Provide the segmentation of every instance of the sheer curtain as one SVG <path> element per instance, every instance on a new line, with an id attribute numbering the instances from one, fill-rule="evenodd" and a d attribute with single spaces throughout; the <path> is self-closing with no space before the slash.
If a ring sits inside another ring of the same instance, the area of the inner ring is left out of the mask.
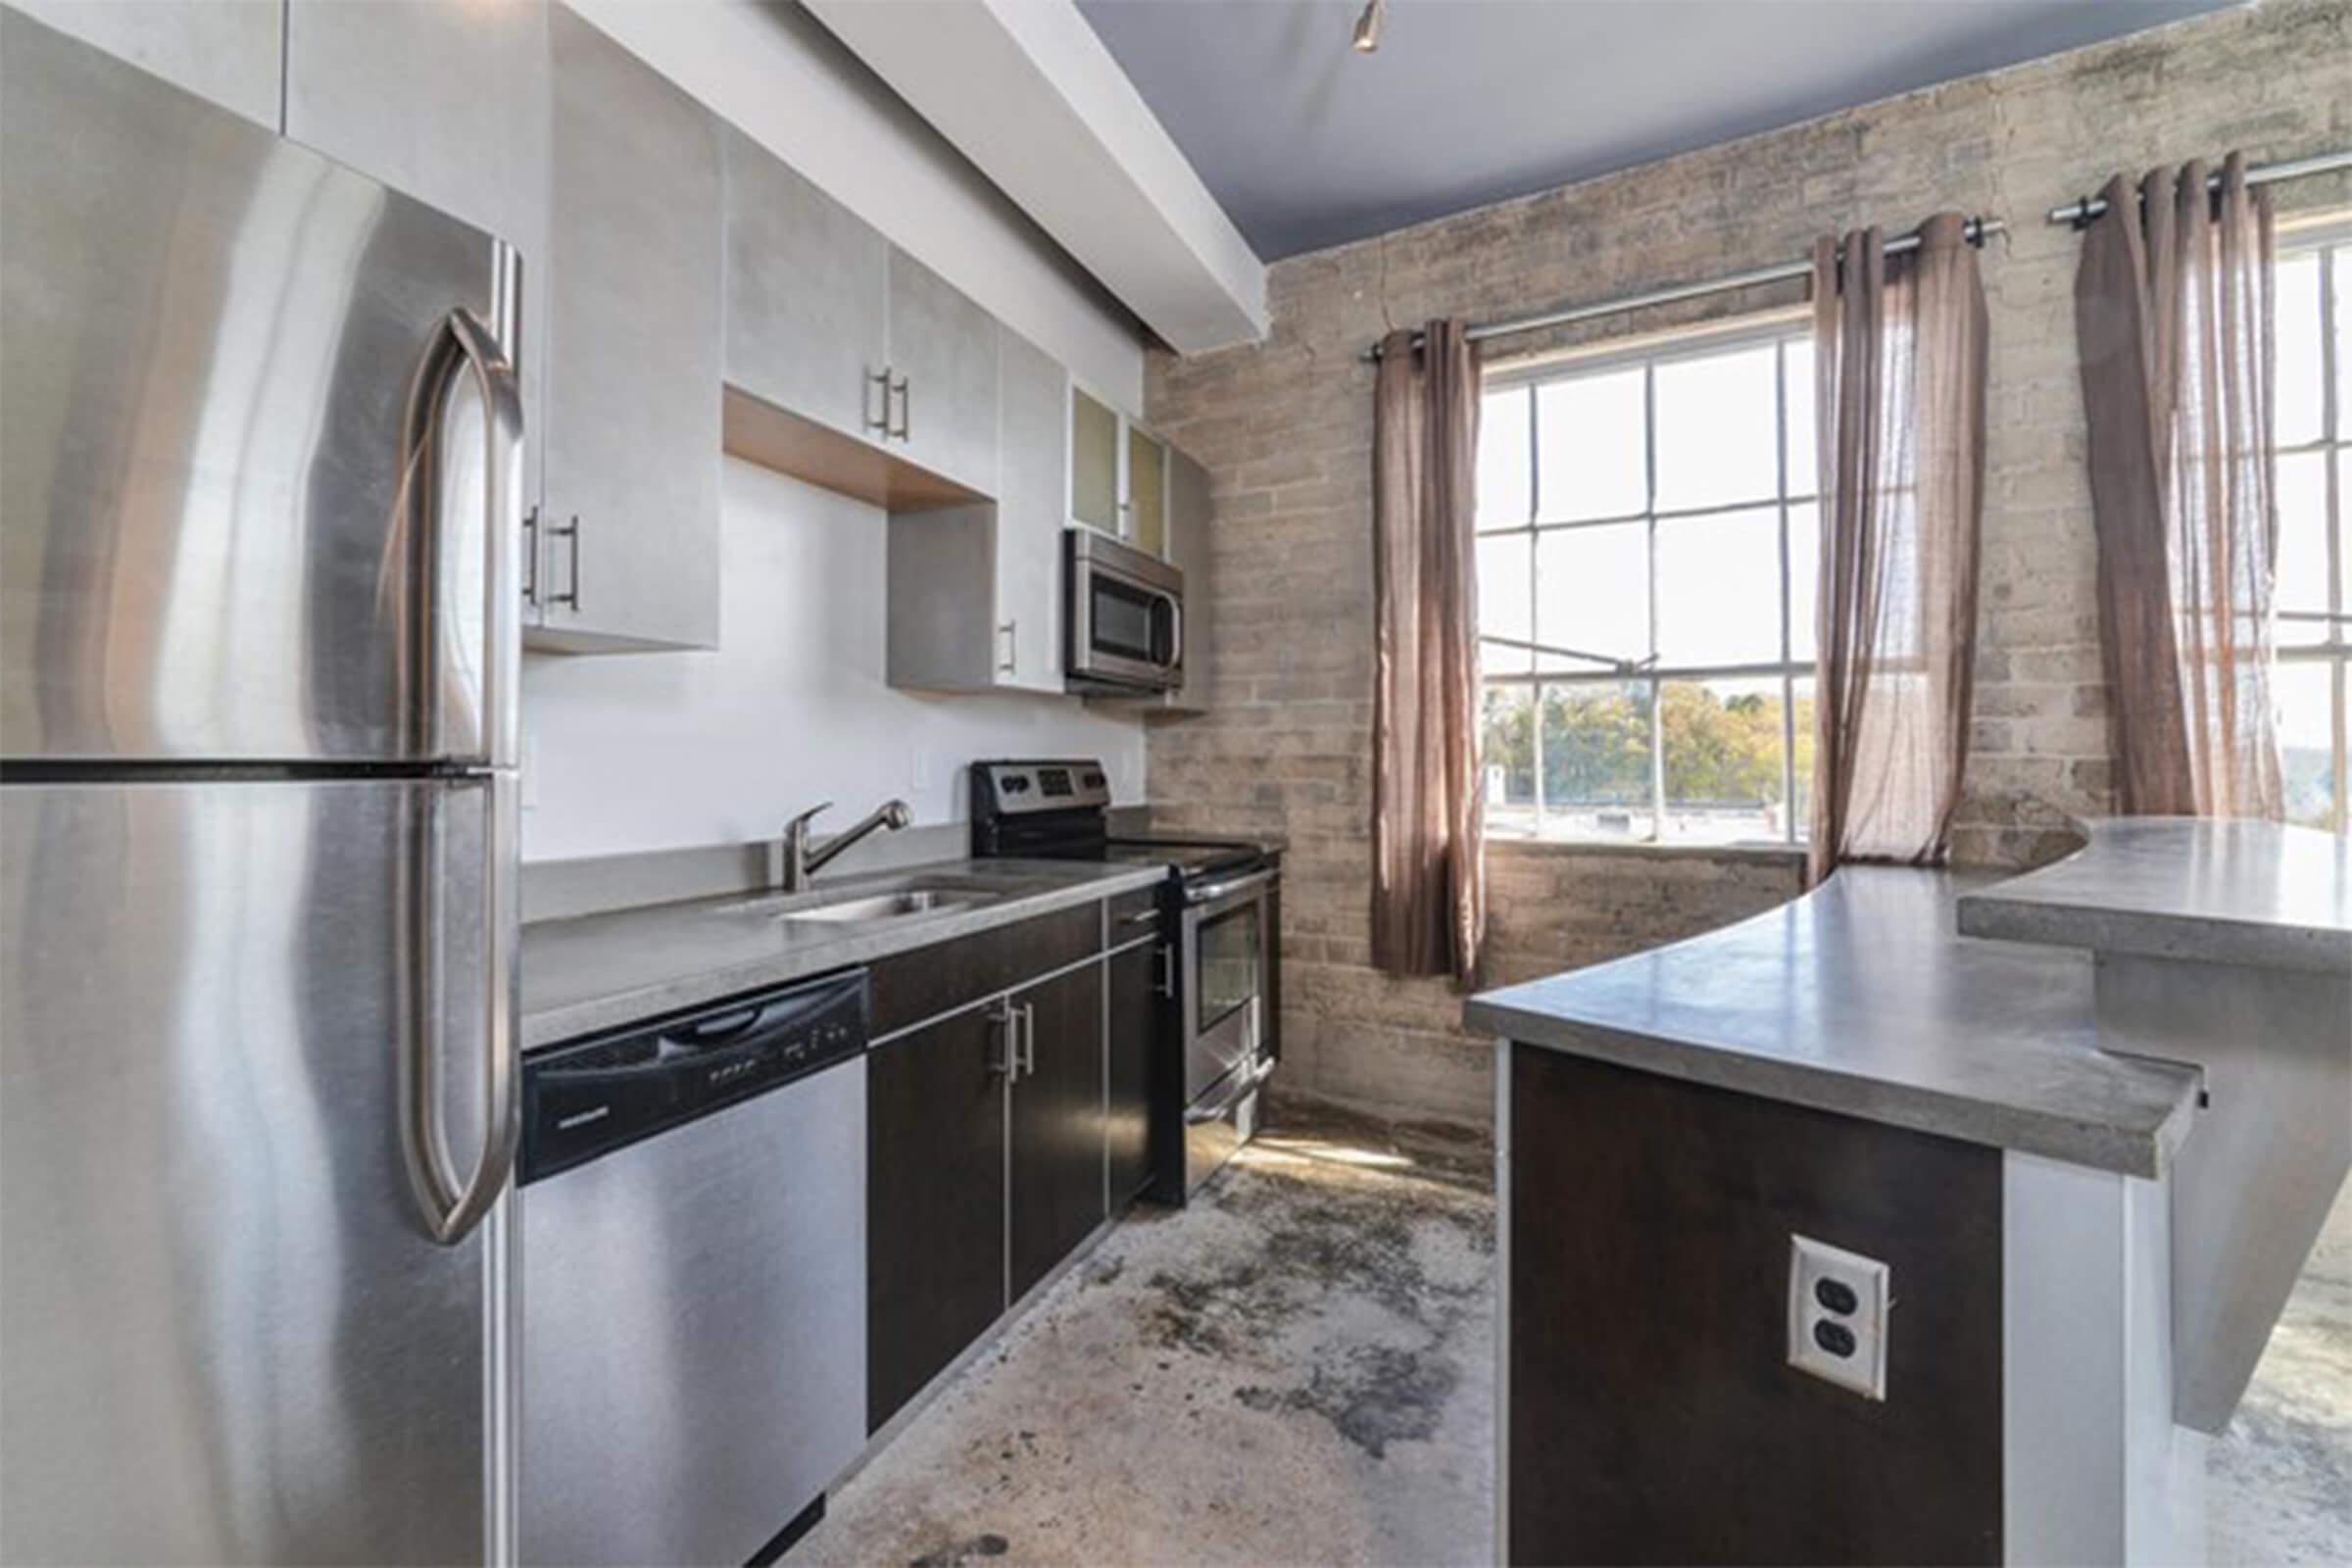
<path id="1" fill-rule="evenodd" d="M 1967 752 L 1975 646 L 1979 537 L 1984 482 L 1986 314 L 1975 257 L 1961 215 L 1945 213 L 1922 225 L 1918 250 L 1889 259 L 1876 228 L 1816 241 L 1813 275 L 1822 526 L 1815 771 L 1810 855 L 1815 881 L 1849 858 L 1936 863 L 1945 858 Z"/>
<path id="2" fill-rule="evenodd" d="M 1474 470 L 1479 408 L 1477 359 L 1460 320 L 1438 320 L 1427 325 L 1417 354 L 1409 332 L 1394 332 L 1384 341 L 1376 385 L 1375 480 L 1376 681 L 1374 706 L 1371 942 L 1374 963 L 1385 972 L 1412 975 L 1449 974 L 1465 985 L 1476 975 L 1484 938 L 1485 899 L 1477 726 L 1477 618 L 1474 560 Z"/>
<path id="3" fill-rule="evenodd" d="M 2281 786 L 2270 683 L 2275 517 L 2273 497 L 2274 228 L 2268 198 L 2247 186 L 2242 155 L 2229 157 L 2215 197 L 2203 162 L 2152 172 L 2135 187 L 2119 174 L 2101 192 L 2109 210 L 2087 228 L 2076 281 L 2077 325 L 2088 434 L 2089 474 L 2098 546 L 2102 642 L 2121 809 L 2132 814 L 2280 815 Z"/>

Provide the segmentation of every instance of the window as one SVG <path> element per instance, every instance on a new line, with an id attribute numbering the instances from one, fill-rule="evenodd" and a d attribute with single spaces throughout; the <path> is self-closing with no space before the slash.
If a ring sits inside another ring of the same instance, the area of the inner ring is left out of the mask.
<path id="1" fill-rule="evenodd" d="M 1809 810 L 1817 533 L 1812 343 L 1799 323 L 1735 338 L 1528 371 L 1490 373 L 1483 402 L 1478 471 L 1478 546 L 1487 826 L 1492 837 L 1684 843 L 1802 842 Z"/>
<path id="2" fill-rule="evenodd" d="M 2273 677 L 2282 755 L 2285 812 L 2290 821 L 2344 832 L 2352 818 L 2347 800 L 2347 730 L 2352 724 L 2352 531 L 2345 518 L 2352 506 L 2352 230 L 2338 228 L 2283 253 L 2277 269 L 2276 510 L 2278 527 L 2276 574 L 2278 666 Z"/>

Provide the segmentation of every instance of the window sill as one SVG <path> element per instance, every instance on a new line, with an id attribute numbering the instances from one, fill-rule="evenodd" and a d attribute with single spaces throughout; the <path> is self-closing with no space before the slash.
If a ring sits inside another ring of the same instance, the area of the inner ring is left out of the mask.
<path id="1" fill-rule="evenodd" d="M 1491 838 L 1485 841 L 1486 854 L 1542 858 L 1609 858 L 1692 859 L 1772 865 L 1802 866 L 1809 851 L 1803 845 L 1670 843 L 1616 843 L 1594 840 Z"/>

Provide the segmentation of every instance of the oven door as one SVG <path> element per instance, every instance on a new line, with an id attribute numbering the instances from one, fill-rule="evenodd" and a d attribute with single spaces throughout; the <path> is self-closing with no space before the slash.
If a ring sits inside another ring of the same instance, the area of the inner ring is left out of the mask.
<path id="1" fill-rule="evenodd" d="M 1069 573 L 1067 674 L 1081 683 L 1146 690 L 1169 689 L 1181 683 L 1183 649 L 1182 589 L 1149 580 L 1144 574 L 1121 571 L 1092 552 L 1075 549 Z"/>
<path id="2" fill-rule="evenodd" d="M 1255 1074 L 1266 1034 L 1270 947 L 1273 940 L 1269 897 L 1277 873 L 1267 870 L 1247 874 L 1202 890 L 1182 911 L 1180 957 L 1186 1103 L 1192 1105 L 1239 1070 Z"/>

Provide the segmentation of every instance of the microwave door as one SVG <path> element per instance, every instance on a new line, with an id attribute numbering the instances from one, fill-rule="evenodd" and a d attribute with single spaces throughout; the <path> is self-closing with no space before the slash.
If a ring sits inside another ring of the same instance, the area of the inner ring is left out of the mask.
<path id="1" fill-rule="evenodd" d="M 1085 671 L 1091 675 L 1146 686 L 1168 685 L 1178 665 L 1181 636 L 1178 601 L 1164 591 L 1137 584 L 1100 567 L 1090 573 L 1085 586 Z"/>

